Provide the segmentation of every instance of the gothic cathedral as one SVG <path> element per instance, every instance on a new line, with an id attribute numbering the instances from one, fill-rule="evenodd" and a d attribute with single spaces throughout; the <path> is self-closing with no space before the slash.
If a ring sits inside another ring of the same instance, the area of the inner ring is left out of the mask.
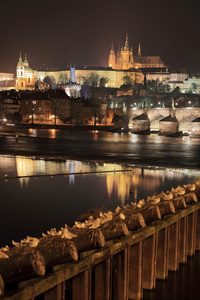
<path id="1" fill-rule="evenodd" d="M 152 68 L 163 67 L 165 66 L 163 62 L 161 60 L 160 56 L 141 56 L 141 47 L 139 43 L 138 51 L 138 55 L 133 55 L 133 49 L 129 47 L 128 34 L 126 35 L 125 46 L 120 49 L 118 49 L 117 56 L 115 54 L 113 43 L 112 44 L 109 56 L 108 67 L 110 67 L 114 69 L 127 70 L 133 68 Z"/>

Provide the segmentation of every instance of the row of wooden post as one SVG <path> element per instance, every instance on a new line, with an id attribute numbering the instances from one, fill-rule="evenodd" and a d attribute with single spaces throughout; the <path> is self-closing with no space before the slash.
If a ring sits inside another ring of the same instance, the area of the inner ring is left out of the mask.
<path id="1" fill-rule="evenodd" d="M 177 271 L 179 268 L 179 263 L 187 263 L 187 256 L 193 256 L 196 250 L 200 250 L 200 211 L 195 211 L 151 236 L 131 246 L 127 246 L 127 248 L 102 262 L 93 266 L 92 268 L 81 273 L 69 280 L 44 293 L 44 299 L 47 300 L 55 299 L 59 300 L 63 299 L 84 300 L 88 300 L 92 299 L 99 300 L 108 300 L 112 299 L 116 300 L 139 299 L 143 299 L 143 289 L 153 290 L 156 286 L 156 279 L 166 280 L 168 276 L 168 271 Z"/>

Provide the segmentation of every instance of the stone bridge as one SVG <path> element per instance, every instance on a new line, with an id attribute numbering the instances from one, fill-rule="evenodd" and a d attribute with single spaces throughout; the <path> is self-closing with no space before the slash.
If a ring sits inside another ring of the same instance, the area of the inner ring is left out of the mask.
<path id="1" fill-rule="evenodd" d="M 129 128 L 132 128 L 132 126 L 134 119 L 135 118 L 145 113 L 147 115 L 149 123 L 150 128 L 148 128 L 152 131 L 160 131 L 159 122 L 170 115 L 176 117 L 178 125 L 178 131 L 189 132 L 191 132 L 193 127 L 192 121 L 200 117 L 200 108 L 178 108 L 174 110 L 171 108 L 141 108 L 139 109 L 131 109 L 127 111 L 128 119 L 128 124 Z"/>

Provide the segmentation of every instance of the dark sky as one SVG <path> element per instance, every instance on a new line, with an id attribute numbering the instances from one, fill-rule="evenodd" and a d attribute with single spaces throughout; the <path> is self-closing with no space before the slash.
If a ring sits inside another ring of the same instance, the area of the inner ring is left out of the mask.
<path id="1" fill-rule="evenodd" d="M 191 73 L 200 73 L 200 1 L 190 0 L 191 1 L 177 0 L 160 1 L 154 0 L 84 0 L 57 0 L 53 2 L 49 0 L 36 0 L 32 1 L 22 0 L 6 0 L 0 2 L 0 72 L 15 72 L 20 50 L 23 56 L 26 52 L 31 68 L 37 68 L 42 66 L 63 68 L 71 63 L 77 66 L 85 65 L 92 66 L 106 66 L 112 39 L 117 50 L 119 43 L 124 44 L 126 34 L 128 31 L 130 44 L 133 48 L 134 54 L 137 54 L 138 43 L 141 43 L 142 55 L 160 55 L 166 64 L 176 67 L 184 67 Z"/>

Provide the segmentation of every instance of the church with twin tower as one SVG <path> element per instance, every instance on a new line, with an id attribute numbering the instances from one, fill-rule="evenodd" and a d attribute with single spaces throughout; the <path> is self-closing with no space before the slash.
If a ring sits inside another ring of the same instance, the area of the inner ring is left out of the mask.
<path id="1" fill-rule="evenodd" d="M 116 55 L 114 50 L 113 43 L 112 44 L 109 56 L 108 65 L 108 67 L 110 67 L 117 70 L 127 70 L 133 68 L 139 69 L 140 68 L 156 68 L 163 67 L 165 66 L 163 62 L 161 60 L 160 56 L 142 56 L 141 53 L 141 47 L 139 42 L 138 52 L 136 56 L 135 54 L 134 56 L 132 47 L 129 46 L 128 35 L 127 33 L 124 47 L 119 48 Z"/>

